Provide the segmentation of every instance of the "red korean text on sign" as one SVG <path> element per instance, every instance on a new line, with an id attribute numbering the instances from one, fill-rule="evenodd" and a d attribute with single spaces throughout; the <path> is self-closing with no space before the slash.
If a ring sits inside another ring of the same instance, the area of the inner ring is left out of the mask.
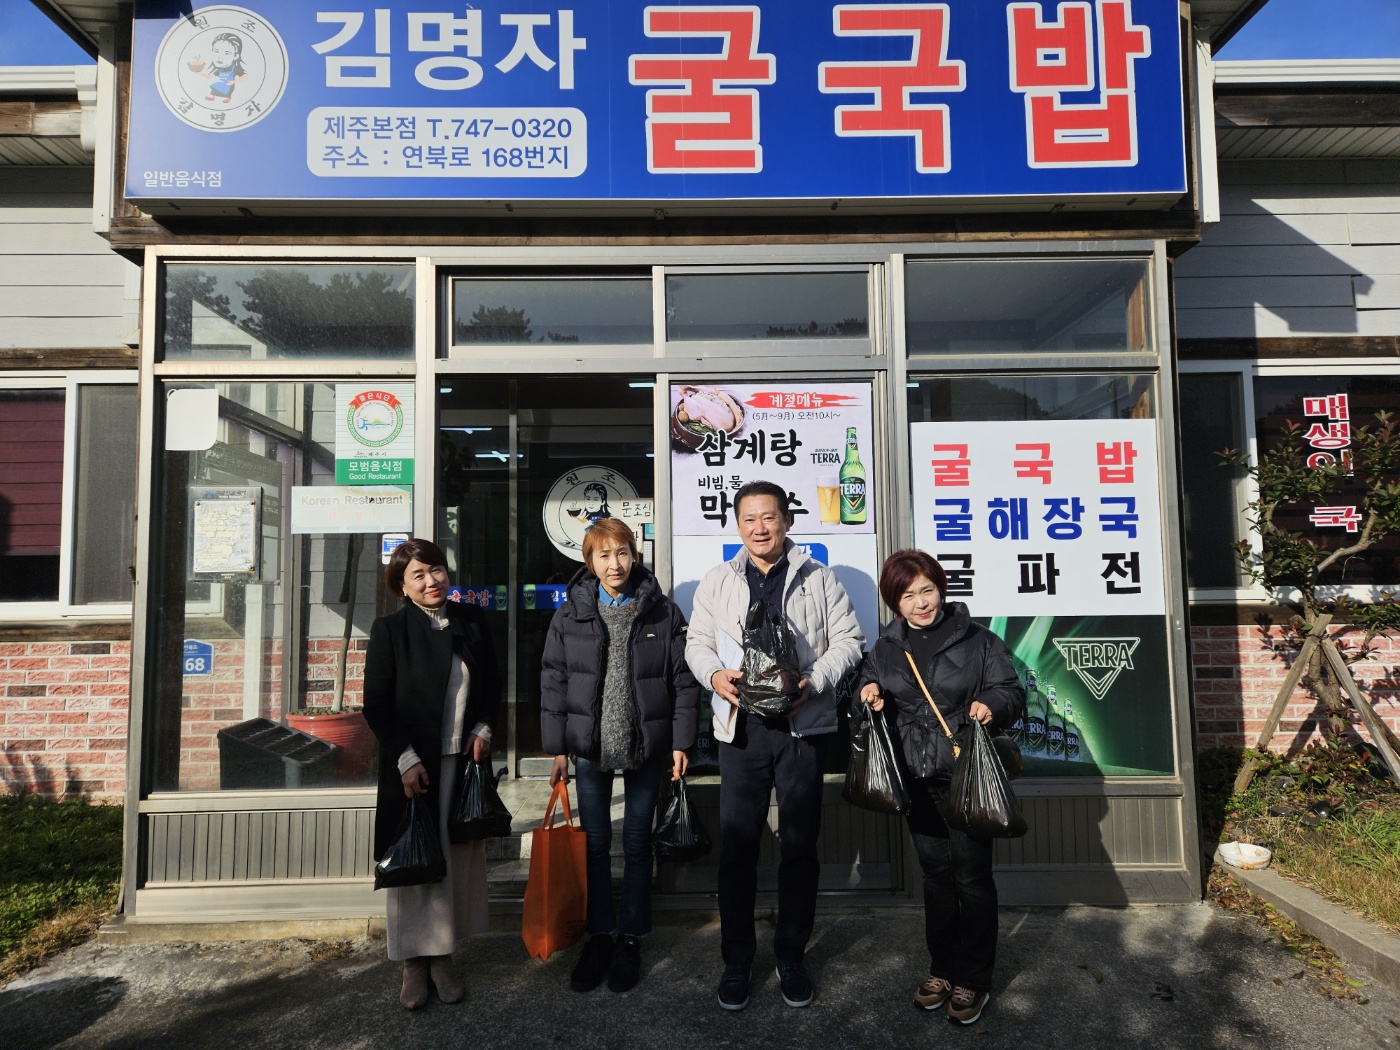
<path id="1" fill-rule="evenodd" d="M 716 53 L 630 56 L 630 82 L 635 85 L 663 85 L 646 91 L 648 170 L 653 173 L 757 173 L 763 169 L 759 130 L 759 96 L 756 88 L 737 86 L 775 83 L 775 57 L 758 52 L 760 10 L 754 6 L 647 8 L 644 13 L 646 35 L 653 37 L 713 38 L 721 43 Z"/>
<path id="2" fill-rule="evenodd" d="M 1316 507 L 1310 515 L 1310 521 L 1319 528 L 1336 527 L 1344 528 L 1349 533 L 1356 533 L 1362 519 L 1356 506 L 1336 506 L 1334 507 Z"/>
<path id="3" fill-rule="evenodd" d="M 936 487 L 966 487 L 970 485 L 970 462 L 968 445 L 951 445 L 935 444 L 933 450 L 936 458 L 931 461 L 934 472 L 933 482 Z"/>
<path id="4" fill-rule="evenodd" d="M 1135 471 L 1132 465 L 1138 454 L 1132 442 L 1122 441 L 1107 443 L 1098 441 L 1096 451 L 1099 478 L 1100 484 L 1133 484 Z"/>
<path id="5" fill-rule="evenodd" d="M 1137 127 L 1134 62 L 1151 54 L 1149 29 L 1132 23 L 1131 0 L 1097 0 L 1093 6 L 1083 0 L 1058 4 L 1055 21 L 1046 21 L 1042 2 L 1012 3 L 1007 8 L 1012 90 L 1024 95 L 1027 132 L 1027 161 L 1031 168 L 1133 166 L 1137 163 Z M 1097 75 L 1098 102 L 1064 103 L 1062 94 L 1095 91 Z"/>
<path id="6" fill-rule="evenodd" d="M 915 141 L 915 168 L 922 173 L 942 173 L 950 170 L 949 107 L 945 104 L 912 102 L 914 92 L 962 92 L 965 88 L 965 63 L 947 58 L 949 13 L 947 4 L 873 5 L 837 5 L 833 10 L 834 33 L 838 36 L 903 36 L 911 39 L 911 56 L 908 60 L 823 62 L 819 67 L 819 90 L 831 94 L 874 94 L 874 103 L 837 106 L 835 113 L 835 134 L 845 137 L 911 136 Z"/>
<path id="7" fill-rule="evenodd" d="M 1016 478 L 1037 480 L 1046 485 L 1051 484 L 1051 472 L 1055 462 L 1051 458 L 1051 447 L 1049 443 L 1015 444 L 1016 453 L 1030 453 L 1029 458 L 1013 460 Z"/>
<path id="8" fill-rule="evenodd" d="M 1325 417 L 1331 422 L 1311 424 L 1303 436 L 1310 446 L 1316 449 L 1331 450 L 1311 453 L 1307 460 L 1308 467 L 1316 468 L 1330 467 L 1340 458 L 1351 474 L 1351 434 L 1349 410 L 1349 399 L 1347 393 L 1304 398 L 1304 415 L 1311 417 Z"/>

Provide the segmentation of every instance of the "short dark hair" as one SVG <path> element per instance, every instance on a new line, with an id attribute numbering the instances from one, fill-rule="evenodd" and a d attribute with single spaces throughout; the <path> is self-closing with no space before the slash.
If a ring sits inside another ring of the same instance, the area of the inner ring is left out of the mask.
<path id="1" fill-rule="evenodd" d="M 947 590 L 947 576 L 940 564 L 931 555 L 919 550 L 909 549 L 895 552 L 886 559 L 880 574 L 879 590 L 884 603 L 898 616 L 901 597 L 918 577 L 927 576 L 938 590 L 941 602 L 946 600 Z"/>
<path id="2" fill-rule="evenodd" d="M 388 590 L 405 601 L 410 600 L 403 594 L 403 583 L 405 574 L 410 563 L 415 560 L 430 566 L 447 566 L 447 558 L 445 552 L 436 544 L 428 540 L 419 538 L 411 538 L 399 546 L 391 553 L 388 565 L 385 571 L 385 580 Z"/>
<path id="3" fill-rule="evenodd" d="M 751 496 L 771 496 L 777 501 L 781 513 L 786 520 L 791 521 L 792 516 L 789 501 L 789 495 L 785 489 L 772 482 L 761 480 L 747 482 L 736 493 L 733 500 L 733 506 L 736 517 L 739 513 L 742 501 Z"/>

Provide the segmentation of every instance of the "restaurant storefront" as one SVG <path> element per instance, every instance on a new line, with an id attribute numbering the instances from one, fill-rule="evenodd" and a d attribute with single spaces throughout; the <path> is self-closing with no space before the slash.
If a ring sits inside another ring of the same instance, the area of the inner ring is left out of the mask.
<path id="1" fill-rule="evenodd" d="M 1131 903 L 1196 899 L 1200 891 L 1180 541 L 1169 257 L 1196 231 L 1179 8 L 1163 0 L 1063 4 L 841 5 L 828 16 L 740 5 L 535 12 L 516 2 L 449 15 L 393 4 L 367 12 L 321 13 L 267 0 L 249 8 L 136 4 L 124 196 L 149 214 L 126 229 L 144 253 L 138 550 L 125 915 L 128 921 L 351 917 L 383 910 L 369 887 L 375 757 L 358 712 L 368 626 L 391 607 L 380 565 L 405 535 L 431 536 L 447 550 L 459 600 L 487 609 L 507 686 L 494 754 L 514 782 L 548 776 L 538 717 L 540 647 L 590 522 L 608 514 L 632 524 L 646 560 L 687 611 L 699 576 L 736 546 L 731 497 L 743 481 L 768 477 L 791 491 L 798 517 L 791 535 L 844 582 L 870 639 L 883 620 L 874 583 L 885 555 L 916 544 L 943 561 L 955 596 L 1008 641 L 1033 700 L 1020 730 L 1029 836 L 999 846 L 998 879 L 1007 903 Z M 853 904 L 908 900 L 917 888 L 901 823 L 841 803 L 845 734 L 829 758 L 822 890 Z M 703 864 L 660 875 L 663 892 L 692 905 L 714 893 L 714 868 Z M 692 779 L 703 811 L 718 804 L 713 744 L 702 735 Z"/>

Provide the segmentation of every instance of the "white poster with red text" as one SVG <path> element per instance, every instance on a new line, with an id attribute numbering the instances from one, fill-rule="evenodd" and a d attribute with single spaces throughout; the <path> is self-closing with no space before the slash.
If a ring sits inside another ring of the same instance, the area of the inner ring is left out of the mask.
<path id="1" fill-rule="evenodd" d="M 935 556 L 949 575 L 948 597 L 967 602 L 974 616 L 1104 616 L 1164 614 L 1165 594 L 1161 538 L 1156 421 L 1111 419 L 1014 422 L 937 422 L 910 425 L 915 545 Z"/>

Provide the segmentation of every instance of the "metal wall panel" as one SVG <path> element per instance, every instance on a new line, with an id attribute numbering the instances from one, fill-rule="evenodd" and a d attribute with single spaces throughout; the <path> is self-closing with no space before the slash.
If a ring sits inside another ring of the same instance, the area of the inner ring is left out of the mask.
<path id="1" fill-rule="evenodd" d="M 999 869 L 1076 866 L 1150 866 L 1173 868 L 1184 864 L 1181 837 L 1181 799 L 1177 797 L 1029 797 L 1021 802 L 1031 831 L 1022 839 L 998 841 L 994 858 Z"/>
<path id="2" fill-rule="evenodd" d="M 299 811 L 148 813 L 147 885 L 212 882 L 370 877 L 374 811 L 367 809 L 323 809 Z"/>

